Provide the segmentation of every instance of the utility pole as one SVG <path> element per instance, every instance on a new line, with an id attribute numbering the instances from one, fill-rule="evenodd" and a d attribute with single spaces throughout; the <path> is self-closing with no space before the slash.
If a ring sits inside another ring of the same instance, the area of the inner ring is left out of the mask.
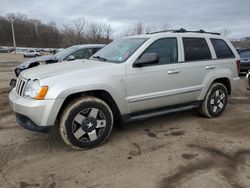
<path id="1" fill-rule="evenodd" d="M 15 34 L 13 22 L 14 22 L 12 18 L 11 20 L 11 25 L 12 31 L 13 43 L 14 49 L 16 53 L 16 45 Z"/>

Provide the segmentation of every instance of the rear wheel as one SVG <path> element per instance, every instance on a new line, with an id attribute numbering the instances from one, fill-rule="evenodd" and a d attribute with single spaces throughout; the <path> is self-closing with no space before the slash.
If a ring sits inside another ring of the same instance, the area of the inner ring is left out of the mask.
<path id="1" fill-rule="evenodd" d="M 60 120 L 59 119 L 60 131 L 61 137 L 63 138 L 64 142 L 73 148 L 84 149 L 93 148 L 103 143 L 109 136 L 112 130 L 113 126 L 113 115 L 111 110 L 109 106 L 103 101 L 97 98 L 93 97 L 83 97 L 71 102 L 66 108 L 62 114 Z"/>
<path id="2" fill-rule="evenodd" d="M 224 84 L 218 83 L 213 83 L 210 87 L 210 88 L 200 108 L 200 113 L 207 117 L 217 117 L 221 115 L 224 111 L 227 104 L 228 98 L 228 93 L 227 89 Z"/>

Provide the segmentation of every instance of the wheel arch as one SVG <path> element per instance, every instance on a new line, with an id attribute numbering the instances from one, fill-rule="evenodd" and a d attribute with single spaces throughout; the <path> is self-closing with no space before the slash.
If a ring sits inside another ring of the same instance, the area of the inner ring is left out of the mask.
<path id="1" fill-rule="evenodd" d="M 229 78 L 225 77 L 221 77 L 223 78 L 218 78 L 214 80 L 211 84 L 216 83 L 220 83 L 226 86 L 228 93 L 229 96 L 231 93 L 231 88 L 232 90 L 231 85 Z"/>
<path id="2" fill-rule="evenodd" d="M 230 95 L 232 92 L 232 86 L 229 78 L 225 76 L 221 77 L 216 77 L 212 79 L 206 80 L 203 84 L 204 87 L 203 88 L 201 94 L 198 99 L 199 100 L 203 101 L 205 97 L 210 88 L 213 83 L 220 83 L 224 85 L 226 86 L 224 87 L 226 87 L 228 91 L 228 95 Z"/>
<path id="3" fill-rule="evenodd" d="M 115 101 L 109 92 L 108 92 L 104 90 L 90 90 L 92 91 L 88 91 L 73 93 L 71 94 L 66 97 L 57 115 L 57 119 L 56 117 L 57 121 L 58 119 L 65 108 L 71 101 L 81 97 L 84 96 L 92 96 L 100 99 L 107 103 L 111 109 L 115 120 L 120 120 L 121 116 L 120 110 L 119 109 Z"/>

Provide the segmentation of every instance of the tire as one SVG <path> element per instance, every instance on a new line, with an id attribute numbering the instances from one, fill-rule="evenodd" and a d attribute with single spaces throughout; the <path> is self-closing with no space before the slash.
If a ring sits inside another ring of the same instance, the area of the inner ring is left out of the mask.
<path id="1" fill-rule="evenodd" d="M 224 84 L 218 83 L 213 83 L 210 87 L 206 95 L 204 100 L 201 105 L 199 110 L 201 114 L 207 117 L 211 118 L 220 116 L 224 111 L 226 107 L 228 99 L 228 91 Z"/>
<path id="2" fill-rule="evenodd" d="M 93 148 L 105 142 L 110 135 L 113 127 L 113 115 L 111 110 L 109 106 L 103 101 L 97 98 L 93 97 L 83 97 L 75 100 L 69 103 L 62 113 L 59 120 L 59 126 L 60 134 L 65 143 L 71 147 L 75 149 L 88 149 Z"/>

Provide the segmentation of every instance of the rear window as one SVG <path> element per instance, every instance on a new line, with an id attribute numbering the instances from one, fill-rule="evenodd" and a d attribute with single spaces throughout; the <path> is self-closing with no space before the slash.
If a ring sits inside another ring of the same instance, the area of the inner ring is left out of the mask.
<path id="1" fill-rule="evenodd" d="M 209 48 L 205 39 L 203 38 L 183 38 L 184 51 L 185 55 L 185 61 L 205 60 L 211 59 L 211 54 Z"/>
<path id="2" fill-rule="evenodd" d="M 215 51 L 216 55 L 218 59 L 229 58 L 233 58 L 235 57 L 229 46 L 228 46 L 224 40 L 220 39 L 210 39 Z"/>

